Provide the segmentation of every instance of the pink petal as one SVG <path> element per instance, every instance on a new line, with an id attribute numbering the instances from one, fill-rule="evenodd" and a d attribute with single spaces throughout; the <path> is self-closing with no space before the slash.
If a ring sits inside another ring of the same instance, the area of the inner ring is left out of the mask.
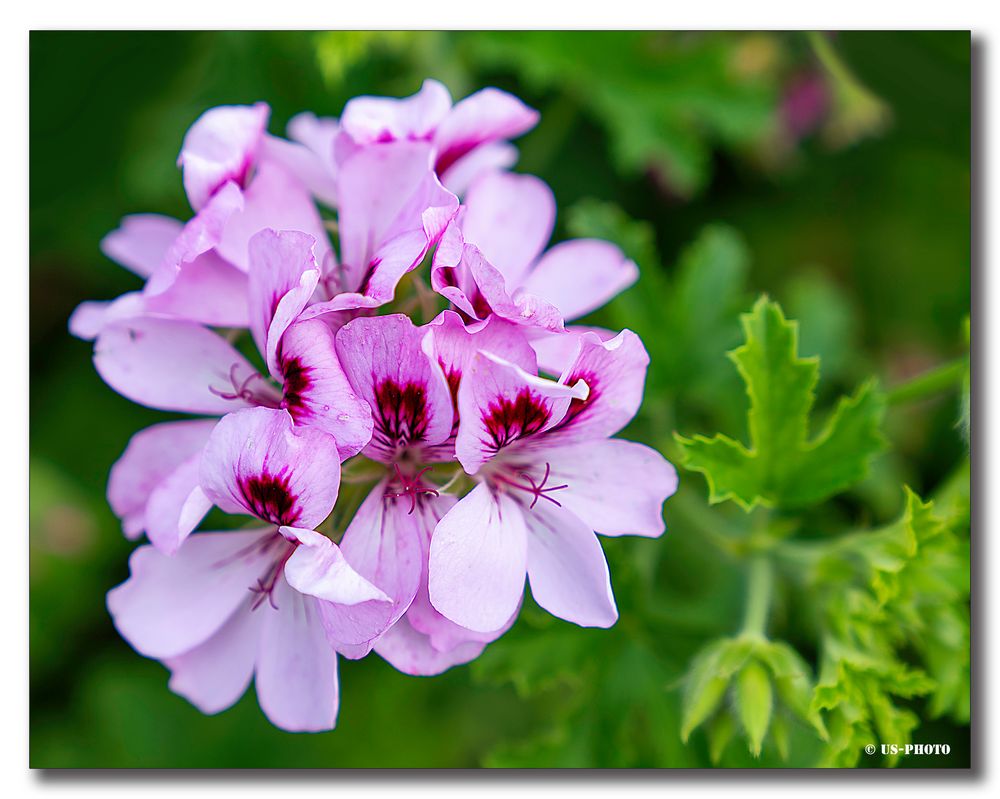
<path id="1" fill-rule="evenodd" d="M 373 423 L 370 406 L 354 393 L 340 364 L 335 347 L 334 334 L 327 324 L 316 319 L 293 323 L 280 339 L 279 372 L 284 389 L 282 405 L 292 416 L 296 424 L 311 426 L 328 433 L 335 438 L 341 459 L 354 456 L 371 441 Z"/>
<path id="2" fill-rule="evenodd" d="M 268 135 L 263 138 L 261 160 L 275 162 L 293 176 L 318 200 L 328 206 L 334 207 L 336 203 L 335 165 L 333 161 L 333 140 L 336 135 L 337 127 L 335 120 L 315 120 L 318 128 L 316 141 L 291 141 Z M 325 122 L 333 122 L 334 131 L 324 140 L 322 130 Z M 310 126 L 309 122 L 292 126 L 298 118 L 305 116 L 301 114 L 289 122 L 289 129 Z M 315 132 L 310 129 L 305 138 L 310 140 L 309 133 Z M 314 149 L 313 144 L 320 149 Z"/>
<path id="3" fill-rule="evenodd" d="M 580 349 L 580 339 L 583 334 L 589 332 L 594 334 L 602 341 L 607 341 L 615 337 L 616 333 L 606 329 L 592 326 L 572 325 L 563 330 L 554 332 L 536 329 L 528 330 L 529 341 L 537 356 L 539 369 L 551 375 L 561 375 L 575 359 Z"/>
<path id="4" fill-rule="evenodd" d="M 205 112 L 187 132 L 178 161 L 183 170 L 184 184 L 191 206 L 197 211 L 205 205 L 216 190 L 228 181 L 244 184 L 254 163 L 271 111 L 265 103 L 258 103 L 253 106 L 221 106 Z"/>
<path id="5" fill-rule="evenodd" d="M 456 439 L 456 456 L 468 474 L 473 474 L 503 448 L 543 432 L 559 422 L 569 409 L 571 401 L 586 399 L 587 387 L 582 384 L 569 385 L 534 376 L 518 366 L 488 353 L 479 353 L 472 360 L 458 390 L 459 427 Z"/>
<path id="6" fill-rule="evenodd" d="M 256 374 L 256 370 L 225 339 L 206 328 L 191 322 L 150 317 L 139 317 L 112 323 L 102 330 L 95 344 L 94 364 L 101 377 L 117 392 L 138 403 L 159 409 L 195 413 L 220 414 L 246 406 L 247 401 L 239 397 L 228 399 L 223 394 L 231 396 L 235 389 Z"/>
<path id="7" fill-rule="evenodd" d="M 604 241 L 588 239 L 579 239 L 560 243 L 545 253 L 524 281 L 524 290 L 547 300 L 558 307 L 564 319 L 575 319 L 600 307 L 638 280 L 638 268 L 614 245 Z"/>
<path id="8" fill-rule="evenodd" d="M 525 522 L 519 506 L 505 494 L 494 495 L 486 484 L 480 483 L 448 512 L 436 527 L 431 540 L 428 568 L 430 601 L 440 613 L 458 625 L 479 632 L 490 632 L 498 629 L 511 617 L 521 600 L 526 572 L 526 536 Z"/>
<path id="9" fill-rule="evenodd" d="M 355 319 L 342 327 L 335 338 L 338 356 L 354 392 L 369 404 L 373 413 L 374 426 L 372 442 L 364 451 L 369 457 L 389 461 L 399 448 L 433 446 L 447 439 L 451 432 L 453 417 L 452 401 L 446 380 L 438 365 L 431 362 L 421 348 L 422 334 L 405 315 L 394 315 Z"/>
<path id="10" fill-rule="evenodd" d="M 531 265 L 538 258 L 551 236 L 555 221 L 556 205 L 551 189 L 541 180 L 531 175 L 521 175 L 503 172 L 492 172 L 482 176 L 470 187 L 466 201 L 466 210 L 461 224 L 465 241 L 476 246 L 487 260 L 503 275 L 507 288 L 511 292 L 525 283 Z"/>
<path id="11" fill-rule="evenodd" d="M 270 374 L 278 380 L 281 375 L 278 359 L 278 349 L 282 335 L 308 302 L 318 284 L 319 272 L 313 253 L 315 241 L 311 236 L 294 231 L 277 232 L 271 229 L 264 229 L 249 240 L 249 285 L 250 329 L 259 351 L 264 355 Z"/>
<path id="12" fill-rule="evenodd" d="M 108 257 L 141 277 L 148 278 L 161 263 L 166 253 L 183 229 L 183 224 L 173 218 L 156 214 L 137 214 L 124 217 L 118 228 L 105 236 L 100 245 L 103 253 Z"/>
<path id="13" fill-rule="evenodd" d="M 68 326 L 72 335 L 83 340 L 94 340 L 106 326 L 113 322 L 144 315 L 145 311 L 145 302 L 141 292 L 128 292 L 111 301 L 84 301 L 76 307 L 70 317 Z"/>
<path id="14" fill-rule="evenodd" d="M 175 555 L 167 556 L 150 546 L 143 546 L 134 551 L 129 561 L 131 576 L 127 581 L 109 592 L 106 602 L 118 631 L 140 653 L 149 657 L 170 658 L 187 652 L 204 642 L 219 630 L 237 608 L 243 606 L 250 590 L 267 569 L 270 559 L 261 543 L 272 535 L 270 529 L 249 532 L 201 533 L 188 539 Z"/>
<path id="15" fill-rule="evenodd" d="M 569 511 L 549 503 L 541 502 L 524 515 L 528 526 L 527 568 L 532 594 L 536 602 L 555 616 L 580 625 L 606 628 L 612 626 L 618 617 L 607 564 L 602 548 L 594 533 Z"/>
<path id="16" fill-rule="evenodd" d="M 408 497 L 394 498 L 386 495 L 390 484 L 384 479 L 374 487 L 355 515 L 344 535 L 341 546 L 345 557 L 354 569 L 392 599 L 392 612 L 387 627 L 396 621 L 407 610 L 416 592 L 420 579 L 422 564 L 420 524 L 424 521 L 422 513 L 409 514 L 410 501 Z M 413 504 L 415 509 L 418 497 L 414 497 Z"/>
<path id="17" fill-rule="evenodd" d="M 282 527 L 281 531 L 287 538 L 298 541 L 299 545 L 285 565 L 285 578 L 294 589 L 322 600 L 316 605 L 329 644 L 352 658 L 361 658 L 369 652 L 373 641 L 390 626 L 395 616 L 393 599 L 355 570 L 345 557 L 340 547 L 325 537 L 313 531 L 295 528 Z"/>
<path id="18" fill-rule="evenodd" d="M 255 688 L 261 708 L 272 724 L 291 732 L 315 732 L 329 730 L 335 726 L 339 702 L 339 694 L 335 653 L 326 640 L 318 611 L 318 599 L 300 594 L 280 578 L 273 593 L 277 611 L 266 602 L 258 610 L 263 616 L 256 661 Z"/>
<path id="19" fill-rule="evenodd" d="M 219 327 L 247 327 L 249 323 L 247 296 L 248 291 L 246 275 L 213 252 L 209 251 L 184 264 L 177 273 L 172 283 L 158 294 L 144 292 L 144 313 L 182 319 Z"/>
<path id="20" fill-rule="evenodd" d="M 169 688 L 192 703 L 203 713 L 214 714 L 231 707 L 245 692 L 253 675 L 263 614 L 250 609 L 252 600 L 248 598 L 219 630 L 203 643 L 188 652 L 166 659 L 165 664 L 171 671 Z"/>
<path id="21" fill-rule="evenodd" d="M 219 254 L 235 266 L 246 271 L 249 267 L 248 241 L 263 229 L 299 231 L 315 238 L 313 253 L 317 263 L 322 263 L 330 249 L 329 238 L 317 208 L 305 186 L 281 166 L 273 161 L 267 161 L 260 164 L 253 179 L 243 193 L 244 204 L 242 210 L 229 216 L 217 248 Z"/>
<path id="22" fill-rule="evenodd" d="M 551 466 L 551 481 L 554 485 L 565 484 L 570 487 L 558 493 L 558 501 L 598 533 L 605 535 L 639 535 L 651 537 L 659 536 L 664 531 L 663 504 L 676 490 L 678 480 L 675 468 L 658 452 L 644 445 L 618 439 L 607 439 L 545 449 L 543 457 Z"/>
<path id="23" fill-rule="evenodd" d="M 314 428 L 294 426 L 291 416 L 284 410 L 255 408 L 228 414 L 215 427 L 203 451 L 201 467 L 201 485 L 208 498 L 228 513 L 248 513 L 273 524 L 313 528 L 328 516 L 336 502 L 340 479 L 340 461 L 334 437 Z"/>
<path id="24" fill-rule="evenodd" d="M 168 422 L 154 425 L 138 432 L 130 440 L 121 456 L 112 467 L 109 477 L 107 492 L 108 501 L 115 514 L 122 520 L 126 537 L 135 538 L 146 528 L 145 509 L 150 496 L 160 483 L 169 477 L 175 470 L 203 448 L 215 424 L 215 420 Z"/>
<path id="25" fill-rule="evenodd" d="M 461 157 L 448 169 L 446 174 L 441 177 L 442 183 L 447 189 L 457 195 L 465 193 L 473 182 L 482 175 L 492 171 L 510 169 L 517 162 L 518 154 L 517 148 L 505 142 L 499 142 L 478 146 L 466 155 Z"/>
<path id="26" fill-rule="evenodd" d="M 480 655 L 485 647 L 484 643 L 472 641 L 463 643 L 445 652 L 438 651 L 431 645 L 429 637 L 415 630 L 404 616 L 378 640 L 374 647 L 375 652 L 401 672 L 416 676 L 432 676 L 440 674 L 454 666 L 470 662 Z"/>
<path id="27" fill-rule="evenodd" d="M 440 122 L 451 109 L 451 97 L 447 89 L 436 80 L 425 80 L 419 92 L 403 99 L 365 96 L 354 98 L 346 104 L 340 121 L 341 127 L 358 144 L 371 144 L 402 140 L 429 140 Z"/>
<path id="28" fill-rule="evenodd" d="M 212 504 L 200 487 L 200 452 L 186 460 L 157 485 L 150 495 L 145 514 L 147 535 L 151 543 L 164 553 L 170 555 L 174 554 L 183 542 L 194 530 L 211 508 Z"/>
<path id="29" fill-rule="evenodd" d="M 579 349 L 572 363 L 565 369 L 562 382 L 572 385 L 582 380 L 590 390 L 586 399 L 574 402 L 556 429 L 551 432 L 548 440 L 571 442 L 603 438 L 616 434 L 632 420 L 641 405 L 649 357 L 639 337 L 630 330 L 624 330 L 612 339 L 603 342 L 595 333 L 584 333 L 579 340 Z"/>
<path id="30" fill-rule="evenodd" d="M 362 149 L 342 164 L 338 175 L 339 217 L 342 269 L 341 292 L 354 292 L 384 301 L 391 298 L 396 282 L 405 272 L 419 264 L 428 249 L 435 244 L 458 207 L 458 199 L 440 185 L 429 165 L 430 144 L 400 141 L 392 144 Z"/>
<path id="31" fill-rule="evenodd" d="M 540 115 L 512 95 L 494 88 L 485 88 L 458 102 L 438 127 L 434 137 L 437 153 L 436 171 L 441 175 L 446 175 L 452 165 L 480 145 L 519 136 L 536 125 Z"/>

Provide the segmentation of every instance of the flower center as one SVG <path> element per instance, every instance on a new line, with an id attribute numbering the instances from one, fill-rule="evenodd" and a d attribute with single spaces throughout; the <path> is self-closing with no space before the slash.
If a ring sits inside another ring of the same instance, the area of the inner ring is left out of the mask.
<path id="1" fill-rule="evenodd" d="M 385 498 L 397 498 L 405 496 L 410 497 L 410 507 L 407 515 L 412 515 L 416 507 L 418 497 L 422 495 L 439 496 L 439 492 L 435 489 L 425 485 L 421 477 L 433 467 L 427 466 L 411 477 L 403 473 L 398 464 L 394 462 L 393 466 L 396 474 L 395 482 L 399 484 L 399 491 L 386 491 Z"/>

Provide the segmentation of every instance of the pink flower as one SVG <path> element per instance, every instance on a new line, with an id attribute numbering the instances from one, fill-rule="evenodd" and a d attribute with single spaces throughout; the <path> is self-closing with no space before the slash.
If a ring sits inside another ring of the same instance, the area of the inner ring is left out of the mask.
<path id="1" fill-rule="evenodd" d="M 264 230 L 251 240 L 248 288 L 249 326 L 269 372 L 262 376 L 224 337 L 196 323 L 145 315 L 112 323 L 104 328 L 96 340 L 94 362 L 99 373 L 112 388 L 136 402 L 159 409 L 218 416 L 244 407 L 285 408 L 297 423 L 331 433 L 343 458 L 356 454 L 368 443 L 373 429 L 369 407 L 352 392 L 335 353 L 333 332 L 319 320 L 297 320 L 320 278 L 312 253 L 314 240 L 302 233 Z M 156 495 L 160 514 L 145 514 L 145 528 L 152 542 L 167 553 L 173 552 L 209 509 L 198 485 L 197 448 L 185 451 L 185 460 L 167 475 L 149 445 L 149 456 L 124 458 L 115 466 L 118 474 L 132 473 L 128 480 L 148 490 L 148 502 Z M 128 502 L 118 503 L 124 515 L 144 506 L 141 490 L 132 490 Z M 135 521 L 125 526 L 138 533 Z"/>
<path id="2" fill-rule="evenodd" d="M 519 324 L 535 328 L 533 338 L 546 338 L 546 332 L 563 332 L 563 321 L 575 319 L 596 309 L 634 283 L 638 276 L 637 267 L 613 244 L 595 239 L 580 239 L 561 242 L 542 254 L 554 228 L 555 202 L 548 185 L 533 176 L 494 172 L 479 177 L 470 189 L 460 214 L 448 227 L 435 254 L 431 285 L 470 320 L 484 320 L 492 313 Z"/>
<path id="3" fill-rule="evenodd" d="M 676 490 L 676 472 L 657 452 L 641 444 L 609 438 L 631 420 L 640 405 L 648 357 L 637 336 L 627 330 L 605 344 L 592 334 L 583 335 L 577 357 L 558 383 L 535 376 L 522 366 L 484 351 L 474 356 L 458 390 L 459 428 L 455 451 L 466 472 L 476 476 L 479 484 L 444 516 L 433 533 L 429 555 L 429 600 L 449 620 L 473 630 L 488 631 L 503 623 L 519 605 L 526 575 L 537 603 L 555 615 L 585 626 L 611 626 L 617 617 L 606 561 L 595 534 L 659 536 L 663 531 L 662 504 Z"/>
<path id="4" fill-rule="evenodd" d="M 356 646 L 380 634 L 388 624 L 389 598 L 350 567 L 336 544 L 311 529 L 328 516 L 336 501 L 340 477 L 340 458 L 334 438 L 318 430 L 295 426 L 286 411 L 258 408 L 231 413 L 218 424 L 209 439 L 201 462 L 201 482 L 208 497 L 226 512 L 251 514 L 267 526 L 247 531 L 199 533 L 187 539 L 172 557 L 146 545 L 136 550 L 130 561 L 131 578 L 108 594 L 108 605 L 118 630 L 141 654 L 161 660 L 171 671 L 170 687 L 205 712 L 213 714 L 234 704 L 254 676 L 260 706 L 274 724 L 290 731 L 322 731 L 334 727 L 338 705 L 336 645 Z"/>
<path id="5" fill-rule="evenodd" d="M 512 95 L 494 88 L 487 88 L 473 94 L 454 105 L 446 87 L 437 81 L 426 80 L 418 94 L 405 98 L 358 97 L 346 104 L 340 122 L 344 137 L 337 143 L 342 152 L 373 144 L 397 141 L 423 141 L 432 144 L 434 170 L 444 183 L 455 194 L 464 191 L 474 177 L 486 170 L 510 167 L 517 158 L 516 150 L 505 141 L 520 135 L 534 127 L 539 115 Z"/>
<path id="6" fill-rule="evenodd" d="M 425 333 L 402 314 L 356 319 L 341 327 L 335 344 L 352 389 L 369 403 L 374 423 L 372 438 L 362 454 L 385 466 L 385 471 L 355 515 L 341 541 L 341 550 L 351 566 L 393 600 L 392 630 L 370 646 L 340 651 L 355 658 L 365 655 L 371 647 L 401 670 L 411 673 L 434 673 L 479 655 L 485 643 L 500 635 L 510 623 L 486 636 L 462 629 L 439 616 L 427 602 L 427 553 L 432 529 L 456 500 L 441 494 L 429 475 L 435 464 L 454 460 L 454 402 L 444 362 L 430 358 L 422 345 Z"/>

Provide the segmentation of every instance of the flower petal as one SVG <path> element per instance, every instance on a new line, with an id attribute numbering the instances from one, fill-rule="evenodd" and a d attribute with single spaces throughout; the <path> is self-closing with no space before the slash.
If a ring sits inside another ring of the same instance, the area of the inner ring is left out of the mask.
<path id="1" fill-rule="evenodd" d="M 255 687 L 260 706 L 270 721 L 278 727 L 291 732 L 315 732 L 329 730 L 335 726 L 339 703 L 336 655 L 326 640 L 318 611 L 318 599 L 300 594 L 290 587 L 284 579 L 279 579 L 274 592 L 276 610 L 265 602 L 258 611 L 263 613 L 256 662 Z"/>
<path id="2" fill-rule="evenodd" d="M 270 114 L 270 108 L 262 102 L 251 106 L 221 106 L 208 110 L 194 123 L 185 136 L 178 163 L 183 170 L 183 180 L 190 204 L 196 211 L 201 209 L 219 187 L 231 180 L 239 184 L 245 183 L 256 157 Z"/>
<path id="3" fill-rule="evenodd" d="M 280 379 L 283 385 L 282 405 L 292 416 L 296 424 L 312 426 L 330 434 L 335 438 L 341 458 L 345 459 L 359 453 L 371 440 L 373 427 L 371 410 L 368 404 L 354 393 L 342 368 L 336 352 L 334 334 L 327 324 L 317 319 L 295 322 L 283 333 L 278 358 Z"/>
<path id="4" fill-rule="evenodd" d="M 181 233 L 183 225 L 180 221 L 166 216 L 155 214 L 136 214 L 124 217 L 118 228 L 105 236 L 100 245 L 102 252 L 108 257 L 143 278 L 147 278 L 157 269 L 171 245 Z"/>
<path id="5" fill-rule="evenodd" d="M 608 439 L 601 441 L 589 441 L 545 450 L 544 459 L 550 464 L 552 484 L 567 484 L 569 489 L 559 492 L 558 501 L 597 532 L 604 535 L 639 535 L 651 537 L 659 536 L 664 531 L 663 504 L 676 490 L 678 481 L 676 470 L 660 453 L 644 445 L 619 439 Z"/>
<path id="6" fill-rule="evenodd" d="M 470 662 L 480 655 L 485 647 L 485 643 L 469 641 L 443 652 L 433 648 L 429 637 L 415 630 L 405 615 L 385 633 L 374 645 L 374 651 L 400 672 L 416 676 L 432 676 L 440 674 L 454 666 Z"/>
<path id="7" fill-rule="evenodd" d="M 94 362 L 98 373 L 114 390 L 135 402 L 158 409 L 193 413 L 220 414 L 246 406 L 248 401 L 239 396 L 238 388 L 258 373 L 225 339 L 208 329 L 192 322 L 152 317 L 138 317 L 115 322 L 105 327 L 96 340 Z"/>
<path id="8" fill-rule="evenodd" d="M 391 144 L 362 149 L 343 163 L 338 173 L 339 221 L 342 260 L 340 290 L 372 297 L 380 301 L 389 300 L 400 276 L 420 262 L 429 248 L 435 244 L 459 206 L 457 198 L 442 187 L 430 167 L 430 144 L 419 142 L 400 141 Z"/>
<path id="9" fill-rule="evenodd" d="M 316 240 L 301 232 L 264 229 L 249 240 L 249 287 L 250 329 L 259 351 L 264 355 L 270 374 L 277 379 L 281 379 L 278 350 L 282 335 L 309 301 L 319 281 L 319 270 L 312 252 Z"/>
<path id="10" fill-rule="evenodd" d="M 493 495 L 486 483 L 480 483 L 441 519 L 432 536 L 428 562 L 429 597 L 434 608 L 456 624 L 478 632 L 490 632 L 498 629 L 511 617 L 521 601 L 526 571 L 526 535 L 525 523 L 520 507 L 505 494 Z"/>
<path id="11" fill-rule="evenodd" d="M 402 140 L 429 140 L 439 124 L 452 107 L 451 97 L 446 87 L 438 81 L 427 79 L 416 94 L 402 99 L 382 97 L 363 96 L 352 99 L 345 106 L 340 121 L 341 127 L 358 144 L 364 145 Z"/>
<path id="12" fill-rule="evenodd" d="M 273 534 L 269 529 L 249 532 L 201 533 L 188 539 L 175 555 L 168 556 L 147 545 L 136 548 L 129 561 L 131 577 L 108 593 L 107 604 L 119 633 L 140 653 L 149 657 L 162 658 L 180 655 L 198 646 L 219 630 L 237 608 L 243 605 L 250 589 L 266 570 L 271 559 L 264 544 Z"/>
<path id="13" fill-rule="evenodd" d="M 496 142 L 490 144 L 480 145 L 466 155 L 459 158 L 441 178 L 442 184 L 450 191 L 459 196 L 465 193 L 473 182 L 482 175 L 495 170 L 506 170 L 514 166 L 518 158 L 518 149 L 506 142 Z"/>
<path id="14" fill-rule="evenodd" d="M 355 392 L 371 406 L 374 423 L 372 440 L 364 454 L 376 459 L 390 461 L 399 448 L 433 446 L 447 439 L 451 432 L 453 416 L 451 397 L 445 378 L 438 365 L 430 360 L 421 348 L 422 332 L 403 314 L 355 319 L 342 327 L 336 336 L 336 349 L 347 378 Z"/>
<path id="15" fill-rule="evenodd" d="M 624 330 L 612 339 L 603 342 L 595 333 L 584 333 L 579 340 L 579 349 L 575 358 L 565 370 L 561 381 L 571 385 L 583 380 L 587 384 L 589 392 L 586 398 L 574 402 L 556 429 L 551 431 L 547 441 L 570 442 L 604 438 L 616 434 L 633 419 L 642 402 L 646 372 L 649 364 L 649 357 L 639 337 L 630 330 Z"/>
<path id="16" fill-rule="evenodd" d="M 150 495 L 145 514 L 147 535 L 151 543 L 164 553 L 170 555 L 174 554 L 183 542 L 194 530 L 212 507 L 212 503 L 200 488 L 200 451 L 186 460 L 157 485 Z"/>
<path id="17" fill-rule="evenodd" d="M 502 274 L 510 292 L 524 285 L 531 265 L 538 258 L 551 236 L 555 221 L 556 205 L 551 189 L 541 180 L 533 176 L 492 171 L 479 178 L 469 189 L 461 225 L 465 241 L 476 246 L 487 260 Z"/>
<path id="18" fill-rule="evenodd" d="M 593 532 L 569 511 L 549 503 L 540 503 L 525 516 L 528 527 L 527 568 L 532 594 L 536 602 L 555 616 L 580 625 L 606 628 L 612 626 L 618 618 L 608 567 L 601 545 Z"/>
<path id="19" fill-rule="evenodd" d="M 338 496 L 340 477 L 340 461 L 334 437 L 314 428 L 294 426 L 291 416 L 284 410 L 255 408 L 228 414 L 216 425 L 203 451 L 201 467 L 201 485 L 208 498 L 228 513 L 248 513 L 273 524 L 312 528 L 324 520 L 332 510 Z"/>
<path id="20" fill-rule="evenodd" d="M 543 432 L 559 422 L 566 413 L 572 400 L 584 400 L 587 395 L 587 386 L 581 383 L 571 385 L 534 376 L 516 365 L 484 352 L 474 355 L 458 390 L 459 427 L 456 439 L 456 456 L 468 474 L 473 474 L 503 448 Z"/>
<path id="21" fill-rule="evenodd" d="M 524 281 L 525 290 L 546 300 L 558 307 L 564 319 L 575 319 L 600 307 L 638 280 L 638 268 L 617 246 L 605 241 L 589 239 L 579 239 L 560 243 L 545 253 Z"/>
<path id="22" fill-rule="evenodd" d="M 166 659 L 164 664 L 171 670 L 170 689 L 195 705 L 202 713 L 215 714 L 230 707 L 245 693 L 253 675 L 263 614 L 250 611 L 251 600 L 247 599 L 220 629 L 203 643 L 188 652 Z"/>
<path id="23" fill-rule="evenodd" d="M 272 161 L 265 161 L 260 164 L 250 184 L 243 192 L 243 209 L 233 213 L 228 219 L 217 247 L 219 254 L 234 265 L 245 271 L 249 268 L 249 240 L 260 231 L 269 228 L 276 230 L 294 230 L 312 236 L 315 241 L 313 253 L 317 263 L 322 263 L 330 248 L 329 239 L 318 210 L 305 186 L 280 165 Z"/>
<path id="24" fill-rule="evenodd" d="M 144 429 L 132 436 L 122 455 L 111 468 L 107 491 L 108 501 L 113 511 L 122 520 L 125 536 L 135 539 L 146 527 L 146 505 L 155 489 L 193 455 L 202 450 L 215 424 L 215 420 L 160 423 Z"/>
<path id="25" fill-rule="evenodd" d="M 392 600 L 392 613 L 388 624 L 394 623 L 407 610 L 417 590 L 422 568 L 421 535 L 420 524 L 424 521 L 423 514 L 408 514 L 409 499 L 405 497 L 396 498 L 386 495 L 390 484 L 384 479 L 374 487 L 355 515 L 344 535 L 341 545 L 345 558 L 358 573 L 377 586 Z M 417 500 L 415 496 L 413 503 L 415 509 Z"/>
<path id="26" fill-rule="evenodd" d="M 535 126 L 539 118 L 538 112 L 528 107 L 513 95 L 492 87 L 480 90 L 458 102 L 437 128 L 434 138 L 437 154 L 435 168 L 438 174 L 445 176 L 454 163 L 481 145 L 518 136 Z"/>

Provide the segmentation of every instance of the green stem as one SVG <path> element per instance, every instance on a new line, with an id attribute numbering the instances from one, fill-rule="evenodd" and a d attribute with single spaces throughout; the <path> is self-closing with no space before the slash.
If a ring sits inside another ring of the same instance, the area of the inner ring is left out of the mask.
<path id="1" fill-rule="evenodd" d="M 890 405 L 894 405 L 921 399 L 931 395 L 952 389 L 960 385 L 967 368 L 967 358 L 963 357 L 926 372 L 899 385 L 890 390 L 887 395 L 887 400 Z"/>
<path id="2" fill-rule="evenodd" d="M 773 568 L 770 559 L 764 555 L 757 555 L 750 560 L 747 575 L 747 596 L 743 623 L 741 634 L 747 636 L 764 638 L 770 607 L 773 582 Z"/>

